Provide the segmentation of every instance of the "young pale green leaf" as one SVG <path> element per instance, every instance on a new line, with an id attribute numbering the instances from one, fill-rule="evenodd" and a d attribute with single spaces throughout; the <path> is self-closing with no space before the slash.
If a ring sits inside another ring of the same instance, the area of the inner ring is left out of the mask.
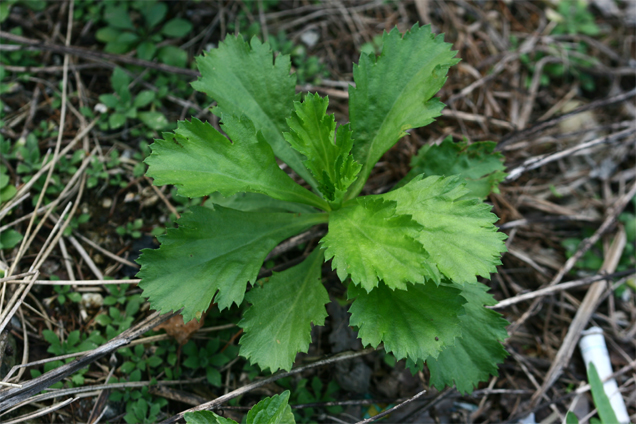
<path id="1" fill-rule="evenodd" d="M 266 194 L 276 199 L 307 204 L 325 209 L 329 207 L 325 201 L 296 183 L 278 166 L 270 146 L 258 137 L 252 124 L 245 116 L 241 119 L 224 115 L 225 124 L 224 129 L 231 138 L 231 142 L 209 124 L 193 118 L 192 122 L 182 121 L 174 133 L 164 133 L 164 140 L 158 140 L 151 146 L 152 154 L 145 160 L 149 167 L 147 174 L 155 179 L 155 185 L 173 184 L 178 186 L 179 194 L 188 197 L 200 197 L 217 191 L 226 197 L 241 192 L 253 192 Z"/>
<path id="2" fill-rule="evenodd" d="M 488 287 L 480 283 L 473 284 L 453 285 L 461 290 L 461 295 L 467 302 L 464 306 L 466 314 L 460 316 L 461 337 L 456 339 L 454 346 L 449 346 L 441 352 L 437 358 L 428 358 L 426 362 L 431 374 L 430 384 L 441 390 L 447 385 L 451 387 L 454 383 L 458 391 L 462 393 L 471 393 L 477 384 L 488 379 L 490 375 L 497 375 L 497 364 L 502 362 L 508 354 L 500 342 L 508 337 L 506 327 L 509 323 L 497 312 L 484 308 L 484 305 L 493 305 L 497 303 L 492 296 L 487 293 Z"/>
<path id="3" fill-rule="evenodd" d="M 337 270 L 339 278 L 343 281 L 350 275 L 353 282 L 368 291 L 378 286 L 379 280 L 383 280 L 390 289 L 406 289 L 406 282 L 423 283 L 425 278 L 436 279 L 435 272 L 428 264 L 428 255 L 420 243 L 414 239 L 423 228 L 408 215 L 396 215 L 396 203 L 384 201 L 379 198 L 362 197 L 343 208 L 330 213 L 328 233 L 320 242 L 325 251 L 326 260 L 333 259 L 332 268 Z"/>
<path id="4" fill-rule="evenodd" d="M 608 396 L 605 391 L 603 383 L 599 376 L 594 363 L 590 362 L 587 369 L 588 378 L 591 388 L 593 399 L 602 423 L 605 424 L 618 423 L 618 420 L 612 406 Z"/>
<path id="5" fill-rule="evenodd" d="M 477 199 L 461 199 L 468 191 L 457 176 L 445 178 L 436 176 L 423 179 L 419 176 L 403 187 L 383 195 L 383 198 L 397 202 L 397 214 L 410 214 L 422 227 L 416 238 L 430 254 L 430 262 L 436 264 L 439 271 L 455 282 L 464 283 L 476 282 L 476 274 L 487 279 L 500 263 L 499 254 L 505 251 L 505 234 L 498 232 L 493 223 L 499 218 L 490 212 L 490 207 Z"/>
<path id="6" fill-rule="evenodd" d="M 430 25 L 420 27 L 416 25 L 402 37 L 400 32 L 396 29 L 384 34 L 382 54 L 378 57 L 374 55 L 362 54 L 358 63 L 353 70 L 356 87 L 350 86 L 349 90 L 350 98 L 349 103 L 350 119 L 353 131 L 354 147 L 354 159 L 363 166 L 359 178 L 350 188 L 348 198 L 352 198 L 359 193 L 375 164 L 387 150 L 393 146 L 409 129 L 426 126 L 439 116 L 444 105 L 434 96 L 441 88 L 445 82 L 448 68 L 460 60 L 454 58 L 456 52 L 450 50 L 451 44 L 443 42 L 443 35 L 435 36 L 431 33 Z"/>
<path id="7" fill-rule="evenodd" d="M 237 422 L 231 419 L 220 416 L 211 411 L 197 411 L 184 414 L 184 418 L 187 424 L 238 424 Z"/>
<path id="8" fill-rule="evenodd" d="M 259 402 L 247 413 L 246 424 L 295 424 L 295 419 L 288 402 L 291 393 L 287 390 L 279 395 L 275 395 L 264 399 Z"/>
<path id="9" fill-rule="evenodd" d="M 246 300 L 252 304 L 239 324 L 245 332 L 240 341 L 242 356 L 259 365 L 261 369 L 270 369 L 273 373 L 279 369 L 291 370 L 297 352 L 307 352 L 311 339 L 311 324 L 322 326 L 327 315 L 325 304 L 329 302 L 329 297 L 321 281 L 321 266 L 323 262 L 323 255 L 321 249 L 317 249 L 301 263 L 280 273 L 276 273 L 264 283 L 263 287 L 255 287 L 246 296 Z"/>
<path id="10" fill-rule="evenodd" d="M 440 145 L 426 145 L 421 148 L 416 156 L 412 158 L 411 165 L 412 169 L 396 187 L 401 187 L 420 174 L 427 176 L 446 176 L 459 175 L 466 181 L 466 187 L 469 191 L 468 196 L 473 197 L 484 198 L 492 192 L 499 193 L 498 184 L 506 177 L 503 154 L 493 151 L 497 143 L 491 142 L 478 142 L 469 145 L 465 142 L 454 143 L 449 135 Z"/>
<path id="11" fill-rule="evenodd" d="M 322 98 L 317 94 L 309 93 L 302 103 L 295 102 L 295 111 L 287 121 L 291 131 L 283 134 L 291 146 L 306 157 L 305 166 L 312 172 L 318 183 L 318 188 L 325 198 L 333 202 L 340 202 L 346 191 L 356 178 L 361 166 L 353 160 L 353 156 L 350 153 L 352 147 L 351 132 L 348 126 L 341 126 L 338 131 L 338 135 L 336 139 L 336 123 L 333 115 L 327 115 L 328 98 Z"/>
<path id="12" fill-rule="evenodd" d="M 193 207 L 190 213 L 184 214 L 178 222 L 179 229 L 168 229 L 166 235 L 160 237 L 161 248 L 153 250 L 145 249 L 138 261 L 142 268 L 137 276 L 143 280 L 140 284 L 154 309 L 164 312 L 182 310 L 185 322 L 198 318 L 209 306 L 213 298 L 221 310 L 230 307 L 233 303 L 240 304 L 243 299 L 247 283 L 254 283 L 264 258 L 278 243 L 318 223 L 326 221 L 326 214 L 288 214 L 282 213 L 242 212 L 217 206 L 214 210 L 202 207 Z"/>
<path id="13" fill-rule="evenodd" d="M 294 109 L 294 102 L 298 97 L 295 92 L 296 76 L 290 74 L 291 64 L 289 56 L 281 55 L 275 59 L 268 43 L 263 44 L 255 36 L 251 41 L 251 47 L 240 37 L 228 36 L 217 48 L 208 52 L 206 56 L 197 58 L 197 64 L 202 76 L 199 80 L 192 83 L 193 88 L 207 94 L 217 102 L 216 114 L 246 116 L 254 123 L 257 131 L 261 131 L 265 140 L 270 144 L 276 156 L 286 163 L 312 186 L 316 187 L 316 182 L 302 163 L 303 158 L 299 153 L 291 148 L 283 136 L 283 132 L 289 130 L 286 121 Z"/>
<path id="14" fill-rule="evenodd" d="M 456 337 L 462 335 L 459 315 L 464 313 L 463 304 L 466 302 L 458 289 L 446 284 L 437 285 L 430 283 L 424 284 L 408 284 L 408 290 L 392 290 L 383 283 L 369 293 L 353 285 L 349 285 L 348 292 L 349 298 L 356 298 L 349 310 L 351 314 L 350 324 L 359 327 L 359 335 L 363 344 L 375 347 L 383 342 L 386 351 L 392 353 L 398 360 L 407 357 L 415 361 L 437 356 L 444 348 L 453 344 Z"/>

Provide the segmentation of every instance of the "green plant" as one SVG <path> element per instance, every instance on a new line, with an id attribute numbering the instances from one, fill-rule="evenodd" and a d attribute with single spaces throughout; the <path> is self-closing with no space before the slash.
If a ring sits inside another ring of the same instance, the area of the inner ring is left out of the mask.
<path id="1" fill-rule="evenodd" d="M 12 229 L 3 231 L 0 235 L 0 249 L 11 249 L 23 240 L 23 235 L 17 231 Z"/>
<path id="2" fill-rule="evenodd" d="M 14 197 L 17 191 L 16 187 L 10 183 L 10 178 L 7 174 L 7 168 L 0 164 L 0 203 L 6 202 Z"/>
<path id="3" fill-rule="evenodd" d="M 606 424 L 619 423 L 610 402 L 609 398 L 605 392 L 603 384 L 593 363 L 590 363 L 587 370 L 588 380 L 590 384 L 593 398 L 600 420 L 594 417 L 590 421 L 591 424 Z M 569 410 L 563 424 L 578 424 L 580 420 Z"/>
<path id="4" fill-rule="evenodd" d="M 287 390 L 280 394 L 265 398 L 257 403 L 248 413 L 245 419 L 246 424 L 295 424 L 294 416 L 288 403 L 290 392 Z M 220 416 L 211 411 L 198 411 L 186 413 L 184 416 L 187 424 L 238 424 L 236 421 L 226 418 Z"/>
<path id="5" fill-rule="evenodd" d="M 140 294 L 126 295 L 129 284 L 122 284 L 120 285 L 107 285 L 106 287 L 110 294 L 104 298 L 104 305 L 109 306 L 108 310 L 108 314 L 100 314 L 95 317 L 95 321 L 102 326 L 106 327 L 106 335 L 109 340 L 126 330 L 130 327 L 135 318 L 135 314 L 139 311 L 142 300 Z M 122 312 L 116 305 L 124 306 L 124 312 Z"/>
<path id="6" fill-rule="evenodd" d="M 114 402 L 121 402 L 125 403 L 125 411 L 124 420 L 129 424 L 157 422 L 161 409 L 168 404 L 167 400 L 163 398 L 154 396 L 150 394 L 148 385 L 140 389 L 136 388 L 127 388 L 124 390 L 115 390 L 110 394 L 109 399 Z M 131 374 L 127 380 L 123 378 L 119 379 L 114 377 L 109 380 L 109 383 L 141 381 Z M 150 384 L 156 384 L 156 379 L 152 378 Z"/>
<path id="7" fill-rule="evenodd" d="M 318 377 L 313 378 L 310 385 L 308 387 L 309 379 L 300 379 L 294 386 L 290 377 L 277 380 L 277 384 L 291 391 L 293 394 L 290 400 L 290 404 L 303 404 L 327 402 L 332 402 L 338 400 L 333 396 L 341 389 L 335 381 L 330 381 L 326 388 Z M 315 413 L 315 408 L 304 408 L 301 410 L 294 410 L 293 412 L 296 422 L 304 423 L 311 422 L 311 418 Z M 325 408 L 330 414 L 340 414 L 343 410 L 342 406 L 329 406 Z"/>
<path id="8" fill-rule="evenodd" d="M 181 375 L 181 367 L 177 363 L 178 358 L 177 351 L 177 347 L 175 343 L 171 341 L 164 341 L 159 344 L 155 351 L 155 355 L 161 358 L 163 367 L 158 368 L 158 373 L 164 373 L 168 380 L 178 379 Z"/>
<path id="9" fill-rule="evenodd" d="M 79 330 L 70 331 L 65 341 L 61 341 L 57 334 L 50 330 L 42 330 L 42 336 L 50 345 L 47 351 L 57 356 L 69 354 L 95 349 L 105 341 L 98 331 L 92 331 L 89 335 L 81 334 Z M 67 386 L 71 387 L 84 384 L 84 374 L 88 371 L 88 367 L 80 370 L 71 376 Z M 64 361 L 58 360 L 45 363 L 43 367 L 45 373 L 74 360 L 74 358 L 68 358 Z M 38 370 L 33 369 L 30 371 L 33 378 L 39 377 L 42 373 Z M 63 387 L 63 382 L 58 382 L 49 387 L 54 388 L 59 388 Z"/>
<path id="10" fill-rule="evenodd" d="M 8 16 L 9 16 L 11 9 L 14 5 L 22 5 L 26 6 L 35 11 L 43 11 L 46 7 L 47 4 L 45 0 L 4 0 L 0 5 L 0 23 L 5 21 Z"/>
<path id="11" fill-rule="evenodd" d="M 199 348 L 192 339 L 183 346 L 183 352 L 187 358 L 183 361 L 183 366 L 191 369 L 195 371 L 200 369 L 204 370 L 208 382 L 212 385 L 217 387 L 221 386 L 221 374 L 217 368 L 220 368 L 232 360 L 236 355 L 235 346 L 230 346 L 224 351 L 220 351 L 221 343 L 217 337 L 208 341 L 205 347 Z"/>
<path id="12" fill-rule="evenodd" d="M 64 305 L 67 299 L 74 303 L 80 302 L 82 297 L 80 293 L 72 291 L 72 287 L 69 285 L 54 285 L 53 288 L 54 292 L 57 294 L 56 299 L 60 305 Z"/>
<path id="13" fill-rule="evenodd" d="M 306 352 L 311 341 L 311 324 L 323 325 L 329 296 L 321 281 L 322 262 L 329 259 L 348 292 L 352 325 L 357 327 L 364 345 L 380 345 L 400 359 L 425 360 L 431 372 L 431 382 L 437 387 L 454 384 L 465 393 L 497 371 L 497 365 L 507 354 L 500 341 L 507 337 L 504 318 L 483 306 L 496 303 L 476 276 L 487 277 L 496 270 L 505 237 L 493 224 L 497 218 L 479 198 L 469 197 L 461 176 L 417 176 L 398 189 L 383 194 L 359 196 L 376 162 L 410 129 L 427 125 L 440 115 L 443 104 L 433 97 L 444 84 L 448 68 L 459 61 L 441 36 L 432 35 L 429 26 L 415 26 L 403 36 L 396 29 L 385 35 L 381 56 L 362 54 L 354 70 L 355 87 L 350 87 L 349 113 L 351 123 L 337 127 L 334 116 L 326 114 L 328 99 L 310 93 L 299 103 L 288 55 L 274 58 L 269 46 L 253 38 L 250 46 L 239 37 L 228 37 L 219 47 L 197 61 L 202 77 L 192 85 L 213 98 L 227 138 L 209 124 L 196 120 L 180 122 L 177 129 L 152 145 L 148 174 L 157 185 L 174 184 L 182 197 L 210 196 L 204 207 L 194 207 L 178 221 L 178 229 L 168 229 L 158 250 L 145 250 L 139 258 L 141 285 L 153 308 L 161 311 L 182 310 L 186 322 L 200 317 L 213 301 L 223 310 L 246 299 L 250 304 L 239 324 L 245 331 L 240 341 L 240 354 L 265 370 L 291 369 L 297 352 Z M 328 224 L 328 233 L 302 263 L 257 282 L 257 276 L 267 254 L 281 241 L 317 225 Z M 296 183 L 278 166 L 277 156 L 310 185 L 310 190 Z M 211 199 L 215 192 L 236 206 L 225 207 Z M 244 199 L 250 206 L 239 207 Z M 249 282 L 254 286 L 245 294 Z"/>
<path id="14" fill-rule="evenodd" d="M 108 3 L 105 8 L 103 17 L 107 24 L 107 26 L 96 31 L 96 38 L 100 41 L 106 43 L 104 51 L 117 54 L 123 54 L 135 49 L 137 57 L 144 60 L 152 60 L 155 56 L 162 62 L 173 66 L 184 67 L 187 62 L 187 53 L 175 46 L 169 45 L 161 47 L 156 46 L 166 37 L 173 38 L 180 38 L 192 31 L 192 24 L 187 20 L 180 18 L 172 18 L 160 26 L 166 17 L 168 10 L 166 3 L 152 0 L 139 0 L 130 2 Z"/>
<path id="15" fill-rule="evenodd" d="M 108 114 L 108 126 L 112 129 L 122 128 L 128 119 L 138 119 L 151 129 L 156 130 L 160 130 L 165 129 L 168 125 L 168 121 L 162 113 L 153 110 L 149 111 L 138 112 L 138 109 L 146 107 L 152 104 L 156 96 L 154 91 L 150 90 L 144 90 L 139 93 L 133 98 L 128 86 L 131 81 L 127 73 L 121 68 L 115 68 L 111 78 L 111 83 L 116 94 L 104 94 L 99 96 L 100 101 L 113 112 Z M 102 116 L 106 117 L 105 110 Z"/>
<path id="16" fill-rule="evenodd" d="M 123 237 L 127 235 L 135 239 L 142 237 L 142 232 L 140 231 L 143 226 L 143 221 L 140 217 L 132 222 L 128 222 L 125 226 L 118 226 L 115 231 L 119 235 Z"/>
<path id="17" fill-rule="evenodd" d="M 114 378 L 109 382 L 122 382 L 126 381 L 135 382 L 141 381 L 144 375 L 153 376 L 170 369 L 166 364 L 163 356 L 167 350 L 160 348 L 153 348 L 145 349 L 143 345 L 137 345 L 132 348 L 122 348 L 118 352 L 125 360 L 117 371 L 126 377 Z M 165 399 L 156 397 L 150 394 L 148 386 L 140 389 L 135 388 L 115 391 L 109 396 L 111 401 L 124 403 L 126 414 L 123 419 L 128 423 L 141 423 L 156 422 L 161 409 L 168 404 Z M 156 379 L 151 377 L 151 385 L 156 383 Z M 176 354 L 174 360 L 171 364 L 176 364 Z"/>
<path id="18" fill-rule="evenodd" d="M 557 13 L 550 16 L 558 23 L 552 32 L 553 35 L 567 34 L 572 35 L 583 34 L 591 36 L 598 35 L 600 31 L 595 22 L 595 17 L 593 13 L 588 10 L 589 5 L 587 1 L 583 0 L 562 0 L 558 2 Z"/>

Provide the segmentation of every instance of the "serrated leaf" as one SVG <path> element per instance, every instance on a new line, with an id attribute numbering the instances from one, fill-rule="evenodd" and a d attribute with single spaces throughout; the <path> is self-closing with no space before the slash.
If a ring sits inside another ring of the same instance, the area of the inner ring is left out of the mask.
<path id="1" fill-rule="evenodd" d="M 397 29 L 384 34 L 382 54 L 378 57 L 362 53 L 358 64 L 354 66 L 353 70 L 356 87 L 349 86 L 349 109 L 354 141 L 354 159 L 363 166 L 358 178 L 349 191 L 349 199 L 359 193 L 375 164 L 387 150 L 393 146 L 410 129 L 427 125 L 439 116 L 444 105 L 434 96 L 441 88 L 445 82 L 448 68 L 459 62 L 454 57 L 456 52 L 450 50 L 451 44 L 443 42 L 443 35 L 435 36 L 431 33 L 430 25 L 420 27 L 416 25 L 403 36 Z"/>
<path id="2" fill-rule="evenodd" d="M 239 424 L 235 421 L 218 415 L 211 411 L 196 411 L 184 414 L 184 418 L 187 424 Z"/>
<path id="3" fill-rule="evenodd" d="M 295 93 L 296 75 L 290 75 L 291 63 L 288 55 L 278 55 L 275 60 L 269 44 L 260 42 L 255 36 L 249 46 L 241 37 L 227 36 L 217 49 L 212 50 L 205 56 L 197 58 L 197 64 L 202 77 L 198 80 L 192 83 L 193 88 L 207 94 L 219 104 L 214 111 L 217 115 L 232 115 L 239 116 L 246 115 L 254 124 L 257 131 L 261 131 L 265 140 L 270 144 L 276 156 L 286 163 L 312 186 L 316 187 L 316 182 L 302 163 L 303 157 L 290 147 L 282 133 L 289 130 L 285 119 L 290 116 L 294 108 L 293 102 L 299 98 Z"/>
<path id="4" fill-rule="evenodd" d="M 331 268 L 336 270 L 342 282 L 349 276 L 355 284 L 362 286 L 368 292 L 378 286 L 378 282 L 382 280 L 392 289 L 398 288 L 405 289 L 407 282 L 422 283 L 426 277 L 435 279 L 434 270 L 427 266 L 428 255 L 420 243 L 413 238 L 418 234 L 422 227 L 407 215 L 396 215 L 396 202 L 386 202 L 379 198 L 362 197 L 341 209 L 331 212 L 329 218 L 329 232 L 320 242 L 325 252 L 326 260 L 333 259 Z"/>
<path id="5" fill-rule="evenodd" d="M 398 183 L 397 187 L 401 187 L 418 175 L 423 174 L 427 176 L 446 176 L 459 175 L 466 181 L 466 187 L 469 191 L 468 196 L 473 197 L 483 198 L 492 192 L 499 193 L 498 184 L 506 177 L 503 154 L 493 151 L 497 143 L 491 142 L 477 142 L 469 145 L 465 142 L 454 143 L 450 135 L 439 145 L 426 145 L 421 148 L 418 153 L 411 161 L 411 171 Z"/>
<path id="6" fill-rule="evenodd" d="M 480 283 L 475 284 L 453 285 L 461 290 L 461 295 L 467 302 L 464 306 L 466 314 L 460 316 L 461 336 L 455 340 L 455 344 L 444 349 L 436 359 L 428 358 L 426 362 L 431 374 L 430 384 L 441 390 L 446 386 L 456 385 L 457 390 L 463 394 L 472 392 L 479 382 L 487 381 L 490 375 L 497 375 L 497 364 L 502 362 L 508 354 L 500 342 L 508 337 L 506 327 L 509 323 L 498 313 L 483 306 L 497 304 L 492 296 L 488 294 L 488 287 Z"/>
<path id="7" fill-rule="evenodd" d="M 350 154 L 352 146 L 351 133 L 348 126 L 340 126 L 336 138 L 336 125 L 334 116 L 326 114 L 328 103 L 328 98 L 322 98 L 318 95 L 309 93 L 303 102 L 295 102 L 295 111 L 287 121 L 291 131 L 283 134 L 293 148 L 302 154 L 308 159 L 304 161 L 305 166 L 311 171 L 318 183 L 318 188 L 325 198 L 333 202 L 340 202 L 345 192 L 355 179 L 361 167 Z"/>
<path id="8" fill-rule="evenodd" d="M 323 262 L 323 255 L 321 249 L 316 250 L 300 264 L 279 273 L 275 273 L 260 287 L 256 286 L 247 294 L 246 299 L 252 305 L 245 313 L 238 325 L 243 328 L 244 334 L 240 340 L 240 354 L 264 370 L 268 368 L 273 372 L 279 369 L 291 370 L 297 352 L 307 352 L 311 339 L 311 324 L 322 326 L 327 315 L 325 304 L 329 303 L 329 297 L 321 281 L 321 266 Z"/>
<path id="9" fill-rule="evenodd" d="M 476 282 L 476 274 L 488 279 L 491 273 L 496 272 L 496 266 L 500 264 L 500 254 L 506 250 L 504 240 L 506 235 L 497 231 L 494 225 L 498 218 L 490 212 L 491 207 L 477 199 L 462 199 L 468 191 L 457 176 L 445 178 L 435 176 L 422 179 L 420 175 L 403 187 L 383 195 L 383 198 L 397 202 L 396 212 L 400 214 L 410 214 L 422 227 L 416 238 L 430 254 L 430 261 L 436 265 L 439 271 L 455 282 L 464 283 Z"/>
<path id="10" fill-rule="evenodd" d="M 152 308 L 164 312 L 183 308 L 184 322 L 201 317 L 200 313 L 206 310 L 214 298 L 220 309 L 228 308 L 234 303 L 238 304 L 242 302 L 247 283 L 254 283 L 266 255 L 281 241 L 325 220 L 324 214 L 249 213 L 218 207 L 213 210 L 202 207 L 193 207 L 190 213 L 184 215 L 177 221 L 179 229 L 167 229 L 167 234 L 160 237 L 161 247 L 155 250 L 144 249 L 138 262 L 142 267 L 137 277 L 142 279 L 140 286 L 144 291 L 143 295 L 149 298 Z"/>
<path id="11" fill-rule="evenodd" d="M 295 424 L 295 419 L 288 402 L 291 393 L 287 390 L 279 395 L 275 395 L 264 399 L 259 402 L 248 412 L 246 422 L 248 424 Z"/>
<path id="12" fill-rule="evenodd" d="M 353 285 L 349 285 L 348 298 L 356 298 L 349 309 L 351 315 L 350 324 L 359 327 L 359 335 L 363 344 L 376 347 L 383 341 L 385 351 L 392 353 L 398 360 L 407 357 L 415 361 L 429 357 L 437 357 L 440 351 L 454 343 L 455 338 L 461 335 L 460 319 L 458 315 L 463 314 L 463 304 L 466 302 L 457 288 L 444 284 L 438 286 L 432 283 L 420 284 L 409 284 L 406 290 L 392 290 L 382 282 L 377 288 L 368 293 Z"/>
<path id="13" fill-rule="evenodd" d="M 155 179 L 155 185 L 173 184 L 178 186 L 179 194 L 186 197 L 198 197 L 207 195 L 217 191 L 226 197 L 241 192 L 253 192 L 266 194 L 276 199 L 302 203 L 328 209 L 326 202 L 296 183 L 278 166 L 270 146 L 257 135 L 252 123 L 245 117 L 238 119 L 224 115 L 225 124 L 224 129 L 233 141 L 231 142 L 208 123 L 204 123 L 195 118 L 191 122 L 181 121 L 175 133 L 163 133 L 164 139 L 158 140 L 151 146 L 152 154 L 145 161 L 149 166 L 147 174 Z"/>

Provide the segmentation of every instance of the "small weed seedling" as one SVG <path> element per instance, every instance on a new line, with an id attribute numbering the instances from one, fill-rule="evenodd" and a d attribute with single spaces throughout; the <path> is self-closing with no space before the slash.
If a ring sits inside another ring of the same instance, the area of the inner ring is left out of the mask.
<path id="1" fill-rule="evenodd" d="M 448 68 L 458 62 L 449 44 L 431 33 L 430 26 L 415 26 L 402 36 L 397 29 L 383 35 L 382 55 L 362 54 L 354 70 L 355 87 L 349 87 L 349 123 L 336 127 L 335 116 L 327 114 L 328 100 L 315 94 L 297 95 L 289 56 L 274 56 L 270 48 L 254 37 L 249 45 L 239 36 L 231 36 L 197 62 L 202 76 L 192 87 L 208 94 L 218 103 L 214 111 L 220 118 L 226 136 L 200 120 L 182 121 L 174 131 L 153 143 L 148 172 L 157 185 L 174 184 L 182 197 L 210 196 L 204 206 L 194 206 L 177 221 L 178 229 L 168 229 L 159 249 L 142 251 L 140 283 L 153 308 L 164 312 L 183 309 L 184 322 L 201 318 L 213 300 L 223 310 L 246 300 L 251 304 L 239 324 L 245 332 L 240 340 L 240 354 L 267 370 L 290 369 L 298 352 L 307 352 L 311 339 L 311 325 L 324 325 L 329 294 L 321 282 L 322 263 L 327 259 L 348 291 L 350 324 L 356 327 L 364 345 L 381 345 L 398 359 L 426 362 L 436 388 L 455 384 L 460 392 L 470 392 L 478 382 L 487 380 L 507 354 L 500 342 L 506 338 L 506 319 L 483 306 L 496 303 L 476 277 L 488 278 L 497 267 L 506 237 L 493 225 L 497 218 L 482 200 L 465 187 L 466 175 L 418 175 L 389 193 L 359 196 L 375 164 L 410 129 L 429 125 L 445 106 L 434 96 L 445 83 Z M 327 224 L 328 232 L 302 263 L 257 282 L 265 256 L 279 243 L 314 226 Z M 301 186 L 280 168 L 275 157 L 285 162 L 311 189 Z M 497 174 L 500 165 L 479 175 Z"/>
<path id="2" fill-rule="evenodd" d="M 172 18 L 160 26 L 166 17 L 168 10 L 166 3 L 152 0 L 126 2 L 126 1 L 107 3 L 104 12 L 104 20 L 109 25 L 97 31 L 96 38 L 106 44 L 104 51 L 117 54 L 123 54 L 135 49 L 138 58 L 145 60 L 151 60 L 156 56 L 161 62 L 174 66 L 185 67 L 187 60 L 187 53 L 175 46 L 169 45 L 161 47 L 156 46 L 166 37 L 171 38 L 180 38 L 188 34 L 192 29 L 192 24 L 187 20 L 180 18 Z M 143 24 L 133 21 L 131 11 L 136 11 L 135 15 L 142 18 Z"/>
<path id="3" fill-rule="evenodd" d="M 208 341 L 205 347 L 198 348 L 194 341 L 190 340 L 187 344 L 183 346 L 183 352 L 186 357 L 182 365 L 194 371 L 201 370 L 206 374 L 207 380 L 210 384 L 216 387 L 220 387 L 222 383 L 219 369 L 236 357 L 238 352 L 235 350 L 236 346 L 231 345 L 223 352 L 219 352 L 222 345 L 219 339 L 215 338 Z"/>
<path id="4" fill-rule="evenodd" d="M 127 235 L 135 239 L 142 237 L 142 232 L 140 231 L 143 226 L 143 221 L 140 217 L 132 222 L 128 222 L 125 226 L 120 226 L 116 228 L 116 233 L 122 237 L 127 236 Z"/>
<path id="5" fill-rule="evenodd" d="M 277 384 L 289 390 L 293 393 L 290 400 L 291 404 L 304 404 L 315 403 L 332 402 L 338 400 L 333 396 L 341 389 L 335 381 L 330 381 L 326 388 L 318 377 L 314 377 L 309 385 L 309 379 L 300 379 L 293 388 L 290 377 L 278 380 Z M 293 412 L 296 422 L 303 423 L 312 422 L 312 417 L 315 412 L 315 408 L 304 408 L 301 410 L 294 410 Z M 340 414 L 343 410 L 342 406 L 331 406 L 324 408 L 331 414 Z"/>
<path id="6" fill-rule="evenodd" d="M 168 121 L 162 113 L 155 111 L 148 111 L 138 112 L 139 109 L 149 106 L 155 99 L 155 92 L 148 90 L 142 91 L 133 97 L 128 87 L 130 83 L 130 78 L 122 68 L 116 68 L 113 73 L 111 80 L 111 84 L 116 94 L 105 94 L 99 96 L 100 102 L 106 106 L 111 111 L 108 115 L 108 126 L 112 129 L 117 129 L 123 127 L 127 119 L 139 119 L 150 128 L 154 130 L 160 130 L 165 129 L 168 125 Z"/>
<path id="7" fill-rule="evenodd" d="M 66 300 L 70 300 L 71 302 L 76 303 L 80 302 L 82 297 L 80 293 L 72 291 L 71 285 L 54 285 L 53 289 L 56 294 L 56 300 L 60 305 L 64 305 L 66 302 Z"/>
<path id="8" fill-rule="evenodd" d="M 47 351 L 53 355 L 58 356 L 91 350 L 96 348 L 105 341 L 98 331 L 92 331 L 89 335 L 81 334 L 79 330 L 70 331 L 65 341 L 61 341 L 57 334 L 50 330 L 43 330 L 42 334 L 44 338 L 50 345 Z M 72 387 L 84 384 L 84 374 L 88 371 L 88 367 L 80 370 L 71 376 L 67 386 Z M 67 358 L 64 362 L 60 360 L 45 363 L 43 367 L 45 373 L 74 360 L 74 358 Z M 30 371 L 33 378 L 39 377 L 42 373 L 38 370 L 34 369 Z M 64 385 L 61 381 L 50 386 L 52 388 L 62 388 Z"/>
<path id="9" fill-rule="evenodd" d="M 107 339 L 111 339 L 129 328 L 134 320 L 136 314 L 139 310 L 142 300 L 140 294 L 128 295 L 125 294 L 129 284 L 123 284 L 121 285 L 106 285 L 107 289 L 111 295 L 104 297 L 104 305 L 109 306 L 108 310 L 108 314 L 100 314 L 95 317 L 96 322 L 100 325 L 105 327 Z M 118 306 L 124 306 L 124 312 L 122 312 Z"/>

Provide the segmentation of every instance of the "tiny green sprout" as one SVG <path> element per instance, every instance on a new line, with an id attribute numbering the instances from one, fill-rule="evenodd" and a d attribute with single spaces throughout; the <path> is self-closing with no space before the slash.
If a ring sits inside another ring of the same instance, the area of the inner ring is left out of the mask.
<path id="1" fill-rule="evenodd" d="M 64 305 L 67 299 L 74 303 L 79 303 L 81 300 L 81 294 L 77 292 L 72 291 L 72 287 L 69 285 L 54 285 L 53 288 L 55 293 L 57 293 L 57 301 L 60 305 Z"/>
<path id="2" fill-rule="evenodd" d="M 106 44 L 104 50 L 109 53 L 122 54 L 135 49 L 137 57 L 144 60 L 151 60 L 156 57 L 162 62 L 173 66 L 184 67 L 187 62 L 187 52 L 172 45 L 158 46 L 166 38 L 179 38 L 183 37 L 192 31 L 192 24 L 187 20 L 175 17 L 160 25 L 165 19 L 168 13 L 168 5 L 163 2 L 145 1 L 131 2 L 106 3 L 103 19 L 108 25 L 96 31 L 96 38 Z M 139 17 L 133 20 L 133 16 Z"/>
<path id="3" fill-rule="evenodd" d="M 150 129 L 159 131 L 168 127 L 168 122 L 164 115 L 160 112 L 152 110 L 148 111 L 139 111 L 139 110 L 150 106 L 154 107 L 154 103 L 156 96 L 155 92 L 150 90 L 143 90 L 133 97 L 129 88 L 131 80 L 127 73 L 123 69 L 118 67 L 114 71 L 111 78 L 111 84 L 116 93 L 112 94 L 104 94 L 99 96 L 100 102 L 107 107 L 107 111 L 102 114 L 103 126 L 107 118 L 108 127 L 113 130 L 118 129 L 124 126 L 128 119 L 138 119 L 146 125 Z"/>

